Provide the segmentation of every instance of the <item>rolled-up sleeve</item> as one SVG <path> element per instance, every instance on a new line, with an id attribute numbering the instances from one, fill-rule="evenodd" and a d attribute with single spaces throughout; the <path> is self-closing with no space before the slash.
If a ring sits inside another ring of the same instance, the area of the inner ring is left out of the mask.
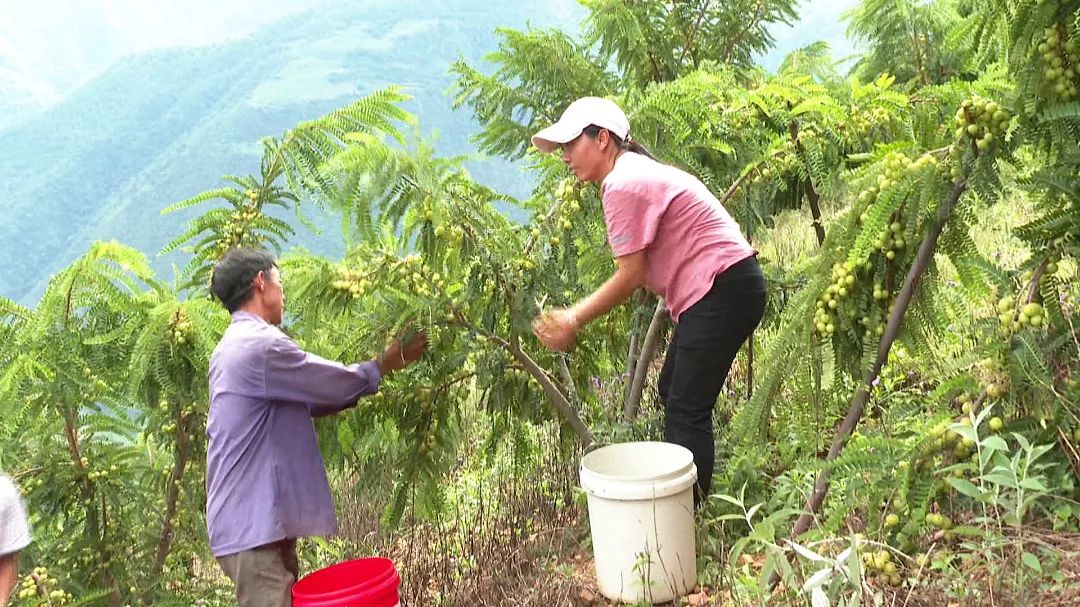
<path id="1" fill-rule="evenodd" d="M 283 336 L 272 344 L 267 354 L 265 372 L 265 399 L 272 401 L 286 401 L 307 403 L 313 417 L 331 414 L 354 405 L 359 397 L 377 392 L 381 381 L 381 375 L 376 362 L 370 361 L 347 365 L 326 359 L 303 350 L 290 338 Z"/>

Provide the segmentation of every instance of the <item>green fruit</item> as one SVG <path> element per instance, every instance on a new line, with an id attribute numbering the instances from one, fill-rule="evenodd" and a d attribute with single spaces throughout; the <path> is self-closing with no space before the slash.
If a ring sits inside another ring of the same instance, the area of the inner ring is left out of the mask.
<path id="1" fill-rule="evenodd" d="M 1003 394 L 1002 389 L 998 385 L 994 383 L 990 383 L 986 388 L 985 392 L 988 397 L 993 398 L 998 398 Z"/>
<path id="2" fill-rule="evenodd" d="M 993 417 L 989 422 L 989 427 L 991 431 L 996 432 L 1000 432 L 1004 428 L 1004 424 L 1003 420 L 999 417 Z"/>
<path id="3" fill-rule="evenodd" d="M 885 523 L 886 527 L 892 527 L 899 524 L 900 520 L 899 516 L 895 513 L 891 513 L 885 518 Z"/>

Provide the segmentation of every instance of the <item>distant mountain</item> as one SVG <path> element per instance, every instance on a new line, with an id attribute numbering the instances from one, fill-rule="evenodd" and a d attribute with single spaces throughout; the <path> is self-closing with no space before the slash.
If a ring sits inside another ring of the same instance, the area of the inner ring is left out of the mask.
<path id="1" fill-rule="evenodd" d="M 220 184 L 221 174 L 246 174 L 258 171 L 259 138 L 275 134 L 374 90 L 398 83 L 415 97 L 406 107 L 419 116 L 424 133 L 439 131 L 439 151 L 450 155 L 471 151 L 467 137 L 477 129 L 468 112 L 452 112 L 445 92 L 453 82 L 445 71 L 460 55 L 474 62 L 495 48 L 494 28 L 556 25 L 575 32 L 583 11 L 573 0 L 518 2 L 510 0 L 385 1 L 323 6 L 295 13 L 241 38 L 210 46 L 150 51 L 126 58 L 45 109 L 0 132 L 0 286 L 0 295 L 30 304 L 36 300 L 47 278 L 83 252 L 91 240 L 115 238 L 153 255 L 180 231 L 192 212 L 161 217 L 162 207 Z M 520 169 L 505 163 L 488 162 L 473 167 L 478 178 L 501 189 L 521 194 L 528 188 Z M 321 239 L 302 234 L 301 243 L 325 254 L 340 250 L 338 225 L 324 218 L 329 230 Z M 0 97 L 0 107 L 26 105 L 36 89 L 28 83 L 20 96 Z M 158 270 L 183 261 L 175 256 L 157 261 Z M 37 79 L 38 89 L 48 95 L 47 79 Z"/>
<path id="2" fill-rule="evenodd" d="M 231 0 L 225 3 L 215 0 L 156 1 L 132 0 L 36 0 L 32 2 L 7 2 L 0 14 L 0 129 L 17 123 L 28 115 L 51 107 L 74 89 L 96 77 L 124 57 L 156 49 L 181 46 L 198 46 L 246 36 L 286 14 L 313 8 L 326 0 Z"/>

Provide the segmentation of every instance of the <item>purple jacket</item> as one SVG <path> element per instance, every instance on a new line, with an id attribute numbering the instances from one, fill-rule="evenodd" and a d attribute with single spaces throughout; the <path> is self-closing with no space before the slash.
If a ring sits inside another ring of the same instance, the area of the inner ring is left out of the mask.
<path id="1" fill-rule="evenodd" d="M 236 312 L 211 357 L 209 372 L 210 405 L 207 424 L 207 523 L 213 555 L 225 556 L 282 539 L 336 534 L 337 520 L 312 418 L 335 413 L 355 405 L 359 397 L 377 392 L 381 378 L 376 362 L 364 362 L 347 366 L 306 352 L 275 326 L 248 312 Z"/>

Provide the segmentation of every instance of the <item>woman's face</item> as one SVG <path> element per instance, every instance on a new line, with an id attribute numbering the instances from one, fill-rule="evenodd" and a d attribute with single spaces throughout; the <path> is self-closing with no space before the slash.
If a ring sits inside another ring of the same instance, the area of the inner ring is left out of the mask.
<path id="1" fill-rule="evenodd" d="M 578 180 L 590 182 L 601 182 L 609 170 L 610 172 L 612 140 L 608 132 L 603 130 L 594 138 L 584 133 L 573 140 L 561 146 L 562 159 Z"/>

